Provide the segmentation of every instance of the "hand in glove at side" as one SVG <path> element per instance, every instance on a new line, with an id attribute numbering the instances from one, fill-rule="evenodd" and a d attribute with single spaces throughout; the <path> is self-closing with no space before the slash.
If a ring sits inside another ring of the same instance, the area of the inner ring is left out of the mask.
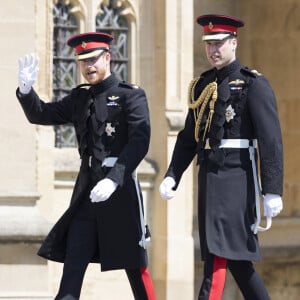
<path id="1" fill-rule="evenodd" d="M 30 91 L 32 86 L 36 80 L 37 78 L 39 67 L 38 69 L 39 62 L 39 58 L 35 55 L 37 54 L 29 54 L 31 55 L 26 55 L 23 61 L 20 57 L 19 62 L 19 68 L 18 79 L 19 91 L 23 94 L 28 94 Z"/>
<path id="2" fill-rule="evenodd" d="M 264 208 L 264 216 L 269 217 L 274 217 L 278 215 L 281 211 L 283 209 L 283 205 L 282 200 L 280 196 L 275 194 L 268 194 L 268 193 L 264 196 L 263 200 Z"/>
<path id="3" fill-rule="evenodd" d="M 175 179 L 169 176 L 165 178 L 164 179 L 160 185 L 159 190 L 161 197 L 166 200 L 169 200 L 173 198 L 175 193 L 174 192 L 173 188 L 174 188 L 176 184 Z"/>
<path id="4" fill-rule="evenodd" d="M 96 185 L 92 190 L 90 194 L 91 203 L 92 202 L 99 202 L 106 201 L 112 194 L 116 189 L 118 184 L 112 180 L 108 178 L 106 178 L 104 179 L 99 181 Z"/>

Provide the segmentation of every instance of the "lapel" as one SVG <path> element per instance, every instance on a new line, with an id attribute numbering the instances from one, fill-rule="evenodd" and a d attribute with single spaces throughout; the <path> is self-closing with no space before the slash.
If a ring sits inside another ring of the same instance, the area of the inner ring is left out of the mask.
<path id="1" fill-rule="evenodd" d="M 102 123 L 106 120 L 108 115 L 107 102 L 107 97 L 106 93 L 103 93 L 95 95 L 94 101 L 95 111 L 95 115 L 97 120 Z"/>
<path id="2" fill-rule="evenodd" d="M 219 84 L 218 85 L 218 100 L 222 101 L 223 102 L 227 102 L 229 100 L 230 96 L 230 94 L 229 81 L 228 77 L 227 77 Z"/>

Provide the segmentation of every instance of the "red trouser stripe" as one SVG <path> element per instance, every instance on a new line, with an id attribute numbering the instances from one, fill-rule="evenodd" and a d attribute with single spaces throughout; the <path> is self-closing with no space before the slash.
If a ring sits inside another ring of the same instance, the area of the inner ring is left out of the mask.
<path id="1" fill-rule="evenodd" d="M 142 267 L 140 269 L 142 280 L 144 284 L 148 298 L 148 300 L 156 300 L 155 292 L 153 283 L 147 267 Z"/>
<path id="2" fill-rule="evenodd" d="M 213 267 L 212 280 L 211 289 L 210 291 L 209 300 L 220 300 L 222 297 L 222 295 L 225 283 L 226 273 L 227 260 L 221 257 L 215 256 L 214 257 Z"/>

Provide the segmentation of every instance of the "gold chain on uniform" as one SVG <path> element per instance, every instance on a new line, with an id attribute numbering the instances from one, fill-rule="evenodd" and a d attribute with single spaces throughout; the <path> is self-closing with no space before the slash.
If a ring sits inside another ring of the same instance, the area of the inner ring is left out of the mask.
<path id="1" fill-rule="evenodd" d="M 194 91 L 196 84 L 201 77 L 196 77 L 198 78 L 193 79 L 190 84 L 188 90 L 188 105 L 190 109 L 193 109 L 195 122 L 195 139 L 198 143 L 199 139 L 198 134 L 199 134 L 200 126 L 204 111 L 209 101 L 209 114 L 207 119 L 203 136 L 203 140 L 204 140 L 207 132 L 210 128 L 211 123 L 214 112 L 214 106 L 217 99 L 217 82 L 211 82 L 205 87 L 196 101 L 194 99 Z"/>

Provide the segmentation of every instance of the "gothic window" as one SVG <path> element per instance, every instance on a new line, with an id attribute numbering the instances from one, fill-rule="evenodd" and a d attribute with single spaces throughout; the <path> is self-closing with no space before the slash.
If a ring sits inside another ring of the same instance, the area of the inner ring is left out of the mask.
<path id="1" fill-rule="evenodd" d="M 78 76 L 77 71 L 77 65 L 74 56 L 73 49 L 67 46 L 66 42 L 70 37 L 79 32 L 76 17 L 69 12 L 72 8 L 68 1 L 62 0 L 57 0 L 53 7 L 53 22 L 54 26 L 53 33 L 53 101 L 58 101 L 68 94 L 71 89 L 77 85 L 77 80 Z M 55 143 L 56 147 L 76 147 L 76 141 L 75 132 L 72 126 L 66 125 L 61 126 L 55 126 Z"/>
<path id="2" fill-rule="evenodd" d="M 106 32 L 113 35 L 114 39 L 111 45 L 112 63 L 111 67 L 113 71 L 119 79 L 124 80 L 128 80 L 129 75 L 128 72 L 128 22 L 126 18 L 122 15 L 124 8 L 122 5 L 117 5 L 117 1 L 109 0 L 107 5 L 101 4 L 100 7 L 100 13 L 96 17 L 96 31 Z"/>
<path id="3" fill-rule="evenodd" d="M 76 18 L 72 12 L 72 6 L 68 0 L 54 0 L 53 13 L 53 21 L 54 25 L 53 38 L 53 101 L 60 101 L 65 95 L 69 94 L 70 90 L 77 85 L 79 76 L 76 61 L 74 57 L 74 50 L 66 45 L 66 41 L 75 34 L 79 33 L 79 26 Z M 111 47 L 112 61 L 111 68 L 118 78 L 122 80 L 128 80 L 129 76 L 128 57 L 128 22 L 125 16 L 122 14 L 125 9 L 118 1 L 110 0 L 100 5 L 100 12 L 96 17 L 96 31 L 111 33 L 114 37 Z M 56 147 L 76 147 L 76 136 L 72 125 L 64 125 L 62 126 L 55 126 L 55 143 Z"/>

